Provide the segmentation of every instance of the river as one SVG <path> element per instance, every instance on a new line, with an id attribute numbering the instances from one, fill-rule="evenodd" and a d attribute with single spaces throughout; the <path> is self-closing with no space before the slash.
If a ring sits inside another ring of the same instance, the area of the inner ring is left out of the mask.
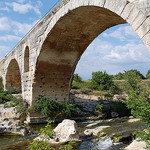
<path id="1" fill-rule="evenodd" d="M 76 146 L 75 150 L 93 150 L 94 148 L 97 150 L 120 150 L 127 146 L 131 141 L 132 139 L 131 134 L 137 129 L 144 129 L 146 125 L 141 122 L 127 123 L 128 118 L 117 118 L 115 119 L 107 120 L 87 121 L 81 122 L 77 122 L 78 130 L 79 130 L 79 134 L 81 138 L 82 142 Z M 32 131 L 30 135 L 24 136 L 7 134 L 3 135 L 0 135 L 0 150 L 27 150 L 28 148 L 29 143 L 36 137 L 40 134 L 39 133 L 40 128 L 45 126 L 44 124 L 42 125 L 30 125 L 29 127 L 31 131 Z M 87 125 L 93 123 L 98 123 L 94 126 L 89 128 L 93 128 L 98 126 L 107 125 L 111 126 L 108 130 L 104 131 L 106 132 L 106 135 L 103 136 L 98 138 L 90 136 L 85 136 L 83 133 L 84 130 L 87 129 Z M 118 137 L 118 139 L 122 136 L 122 140 L 115 140 L 118 142 L 114 142 L 114 137 Z"/>

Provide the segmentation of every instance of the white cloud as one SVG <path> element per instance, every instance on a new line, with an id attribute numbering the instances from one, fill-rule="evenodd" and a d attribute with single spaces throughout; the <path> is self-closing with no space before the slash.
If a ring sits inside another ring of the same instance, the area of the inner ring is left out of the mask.
<path id="1" fill-rule="evenodd" d="M 132 36 L 132 38 L 135 37 L 133 38 L 138 38 L 138 36 L 136 32 L 135 32 L 131 26 L 122 26 L 120 27 L 116 30 L 109 33 L 106 33 L 106 32 L 102 34 L 103 37 L 108 38 L 113 38 L 111 37 L 118 39 L 122 41 L 128 40 L 129 36 Z"/>
<path id="2" fill-rule="evenodd" d="M 8 18 L 6 17 L 1 17 L 0 20 L 0 31 L 9 31 L 11 28 L 11 26 Z"/>
<path id="3" fill-rule="evenodd" d="M 26 23 L 21 23 L 10 19 L 6 17 L 0 17 L 0 31 L 10 31 L 15 33 L 15 35 L 19 35 L 20 34 L 24 35 L 28 33 L 26 32 L 30 32 L 28 31 L 35 25 L 38 20 L 34 21 L 30 24 Z"/>
<path id="4" fill-rule="evenodd" d="M 105 61 L 119 64 L 121 63 L 125 65 L 131 63 L 140 63 L 149 61 L 150 55 L 149 57 L 148 52 L 146 48 L 143 44 L 139 43 L 129 43 L 124 45 L 114 46 L 114 48 L 110 51 L 111 52 L 103 57 L 103 61 Z"/>
<path id="5" fill-rule="evenodd" d="M 6 46 L 4 46 L 0 45 L 0 52 L 1 56 L 0 54 L 0 60 L 2 60 L 10 51 L 10 47 Z"/>
<path id="6" fill-rule="evenodd" d="M 3 36 L 0 36 L 0 43 L 1 41 L 6 42 L 11 41 L 9 42 L 17 41 L 21 40 L 21 37 L 13 35 L 7 35 Z"/>
<path id="7" fill-rule="evenodd" d="M 23 3 L 27 0 L 15 0 L 20 3 Z"/>
<path id="8" fill-rule="evenodd" d="M 13 28 L 13 32 L 17 35 L 21 34 L 24 35 L 28 33 L 38 20 L 36 21 L 35 21 L 30 24 L 17 22 L 18 21 L 11 21 L 11 23 L 13 27 L 11 28 Z"/>
<path id="9" fill-rule="evenodd" d="M 125 70 L 133 69 L 137 69 L 142 70 L 142 74 L 146 72 L 142 69 L 148 70 L 149 68 L 150 61 L 150 55 L 147 50 L 143 43 L 139 40 L 138 41 L 133 39 L 133 40 L 123 44 L 124 45 L 110 43 L 112 42 L 110 41 L 106 41 L 106 39 L 100 40 L 102 39 L 96 38 L 89 46 L 81 58 L 78 64 L 75 72 L 79 74 L 83 79 L 87 79 L 91 78 L 92 72 L 98 71 L 102 71 L 106 70 L 109 74 L 115 74 L 119 72 L 123 72 Z"/>
<path id="10" fill-rule="evenodd" d="M 9 12 L 9 8 L 7 7 L 1 7 L 0 10 Z"/>
<path id="11" fill-rule="evenodd" d="M 32 10 L 38 15 L 41 15 L 41 13 L 39 9 L 39 3 L 38 1 L 37 5 L 33 6 L 32 4 L 31 6 L 31 3 L 22 4 L 14 2 L 10 3 L 6 2 L 5 4 L 8 6 L 12 7 L 14 9 L 12 10 L 21 14 L 25 14 Z M 21 1 L 19 2 L 23 2 L 25 1 Z"/>
<path id="12" fill-rule="evenodd" d="M 14 8 L 12 9 L 16 12 L 20 12 L 18 13 L 24 14 L 28 12 L 28 11 L 33 9 L 32 5 L 28 3 L 26 4 L 21 4 L 14 2 L 12 3 L 6 3 L 7 6 L 10 6 Z"/>

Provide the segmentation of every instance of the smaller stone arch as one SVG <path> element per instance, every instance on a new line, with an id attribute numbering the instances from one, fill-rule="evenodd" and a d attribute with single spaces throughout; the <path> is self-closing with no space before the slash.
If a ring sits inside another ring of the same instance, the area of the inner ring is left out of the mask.
<path id="1" fill-rule="evenodd" d="M 26 46 L 24 54 L 24 72 L 29 72 L 29 48 L 30 47 Z"/>
<path id="2" fill-rule="evenodd" d="M 6 82 L 5 89 L 8 90 L 14 90 L 20 92 L 22 91 L 21 86 L 21 76 L 19 66 L 16 60 L 17 59 L 12 59 L 9 64 L 8 68 L 7 69 L 6 78 Z"/>

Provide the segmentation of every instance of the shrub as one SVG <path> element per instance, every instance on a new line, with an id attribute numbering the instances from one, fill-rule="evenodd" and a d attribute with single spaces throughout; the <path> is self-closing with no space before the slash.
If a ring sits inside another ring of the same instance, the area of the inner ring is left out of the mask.
<path id="1" fill-rule="evenodd" d="M 137 82 L 135 82 L 135 83 L 128 95 L 129 95 L 126 101 L 123 102 L 126 104 L 127 104 L 128 108 L 131 109 L 131 112 L 134 117 L 139 118 L 144 122 L 146 123 L 147 129 L 143 131 L 136 132 L 135 135 L 139 138 L 137 139 L 142 140 L 146 142 L 148 150 L 149 148 L 150 150 L 150 101 L 149 96 L 146 91 L 146 90 L 141 88 L 141 87 L 138 86 Z M 127 83 L 131 81 L 127 80 Z M 132 81 L 134 78 L 135 77 L 132 77 Z M 134 79 L 137 81 L 137 78 Z"/>
<path id="2" fill-rule="evenodd" d="M 150 71 L 149 69 L 146 75 L 146 79 L 150 79 Z"/>
<path id="3" fill-rule="evenodd" d="M 103 113 L 103 105 L 104 103 L 100 100 L 99 100 L 97 105 L 96 106 L 95 105 L 93 109 L 95 114 L 98 115 L 102 115 Z"/>
<path id="4" fill-rule="evenodd" d="M 28 110 L 24 105 L 23 99 L 21 98 L 17 98 L 11 94 L 14 93 L 18 93 L 15 91 L 1 91 L 0 94 L 0 104 L 4 104 L 4 107 L 16 107 L 16 113 L 23 113 L 27 114 L 29 112 L 29 108 Z"/>
<path id="5" fill-rule="evenodd" d="M 0 104 L 3 104 L 10 101 L 13 101 L 17 98 L 13 96 L 12 95 L 13 92 L 11 91 L 1 91 L 0 94 Z"/>
<path id="6" fill-rule="evenodd" d="M 123 71 L 125 72 L 124 75 L 124 79 L 126 79 L 126 76 L 130 75 L 131 77 L 131 75 L 135 77 L 135 78 L 144 79 L 146 78 L 142 75 L 144 74 L 139 73 L 141 72 L 135 69 L 131 69 L 133 70 Z"/>
<path id="7" fill-rule="evenodd" d="M 69 117 L 73 116 L 77 114 L 76 105 L 74 104 L 72 104 L 68 102 L 64 103 L 58 102 L 54 100 L 52 100 L 48 98 L 42 97 L 44 96 L 38 96 L 40 97 L 36 100 L 36 104 L 34 105 L 34 109 L 41 112 L 41 114 L 45 115 L 49 117 L 51 117 L 60 113 L 65 116 L 68 117 Z"/>
<path id="8" fill-rule="evenodd" d="M 150 149 L 150 101 L 148 97 L 148 95 L 146 91 L 147 90 L 141 90 L 143 91 L 138 92 L 140 91 L 131 91 L 129 94 L 128 100 L 124 101 L 131 110 L 132 115 L 136 117 L 136 118 L 140 118 L 142 121 L 146 123 L 147 127 L 148 128 L 144 131 L 140 131 L 135 133 L 137 137 L 141 140 L 144 140 L 147 144 L 147 148 Z"/>
<path id="9" fill-rule="evenodd" d="M 123 75 L 124 77 L 124 73 L 119 72 L 118 74 L 114 75 L 114 80 L 123 80 L 124 79 Z"/>
<path id="10" fill-rule="evenodd" d="M 80 83 L 73 81 L 72 83 L 72 87 L 70 88 L 75 89 L 80 89 L 81 88 Z"/>
<path id="11" fill-rule="evenodd" d="M 48 142 L 49 139 L 52 138 L 54 134 L 53 131 L 51 124 L 51 121 L 49 121 L 47 125 L 43 128 L 41 128 L 40 133 L 40 135 L 46 135 L 48 138 L 48 140 L 44 140 L 46 141 L 42 140 L 42 141 L 38 140 L 31 142 L 29 146 L 30 150 L 55 150 L 55 148 L 50 146 L 50 144 Z M 65 146 L 61 146 L 60 145 L 59 150 L 72 150 L 73 148 L 73 146 L 74 142 L 70 141 L 69 140 L 68 144 L 64 145 Z"/>
<path id="12" fill-rule="evenodd" d="M 111 118 L 111 112 L 115 112 L 119 114 L 119 117 L 128 116 L 130 116 L 131 112 L 130 109 L 127 108 L 127 105 L 121 102 L 117 101 L 109 101 L 109 103 L 105 103 L 105 101 L 101 100 L 99 100 L 98 103 L 94 108 L 94 113 L 100 115 L 102 115 L 106 118 Z"/>
<path id="13" fill-rule="evenodd" d="M 137 90 L 141 88 L 140 87 L 138 84 L 140 80 L 141 82 L 142 76 L 141 78 L 142 74 L 141 76 L 136 70 L 128 70 L 130 71 L 125 71 L 124 77 L 125 81 L 124 86 L 124 90 L 127 92 L 129 92 L 133 90 Z"/>
<path id="14" fill-rule="evenodd" d="M 92 75 L 91 84 L 91 88 L 95 90 L 109 90 L 110 88 L 113 84 L 113 76 L 109 75 L 104 71 L 105 72 L 99 71 L 97 72 L 93 72 Z"/>
<path id="15" fill-rule="evenodd" d="M 114 96 L 114 94 L 118 94 L 121 93 L 121 90 L 115 83 L 111 85 L 113 86 L 110 87 L 110 91 Z"/>
<path id="16" fill-rule="evenodd" d="M 73 79 L 73 81 L 78 82 L 82 82 L 82 78 L 77 74 L 74 74 Z"/>

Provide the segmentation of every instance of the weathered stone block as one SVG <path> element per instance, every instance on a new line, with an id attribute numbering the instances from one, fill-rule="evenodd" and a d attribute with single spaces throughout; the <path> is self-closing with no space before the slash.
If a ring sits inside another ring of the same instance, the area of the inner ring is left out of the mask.
<path id="1" fill-rule="evenodd" d="M 147 32 L 148 33 L 150 30 L 150 17 L 146 19 L 140 26 L 137 30 L 137 32 L 141 39 L 142 37 L 143 39 L 144 34 L 145 36 Z"/>
<path id="2" fill-rule="evenodd" d="M 118 0 L 113 0 L 109 1 L 111 0 L 106 0 L 104 7 L 119 15 L 120 15 L 122 11 L 126 5 L 127 4 L 127 0 L 120 0 L 122 1 Z"/>
<path id="3" fill-rule="evenodd" d="M 130 14 L 127 19 L 127 22 L 132 25 L 133 22 L 137 17 L 140 11 L 139 10 L 136 6 L 134 6 L 130 13 Z"/>
<path id="4" fill-rule="evenodd" d="M 129 3 L 125 6 L 125 7 L 122 13 L 121 12 L 121 16 L 125 21 L 130 15 L 130 13 L 134 7 L 134 5 Z"/>
<path id="5" fill-rule="evenodd" d="M 132 26 L 135 31 L 139 28 L 146 18 L 146 16 L 144 16 L 143 12 L 140 11 L 137 16 L 136 18 L 131 25 L 132 25 Z"/>

